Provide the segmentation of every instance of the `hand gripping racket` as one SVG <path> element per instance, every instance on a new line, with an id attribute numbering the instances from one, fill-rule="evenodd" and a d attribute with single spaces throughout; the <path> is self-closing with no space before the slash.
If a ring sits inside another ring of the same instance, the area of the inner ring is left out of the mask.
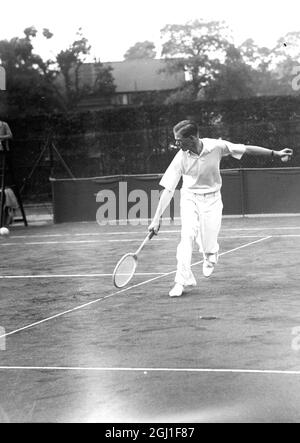
<path id="1" fill-rule="evenodd" d="M 142 250 L 148 241 L 152 239 L 155 234 L 155 231 L 150 231 L 140 246 L 135 253 L 129 253 L 125 255 L 120 259 L 115 268 L 113 274 L 113 284 L 118 288 L 122 288 L 127 285 L 132 278 L 135 272 L 138 262 L 138 255 Z"/>

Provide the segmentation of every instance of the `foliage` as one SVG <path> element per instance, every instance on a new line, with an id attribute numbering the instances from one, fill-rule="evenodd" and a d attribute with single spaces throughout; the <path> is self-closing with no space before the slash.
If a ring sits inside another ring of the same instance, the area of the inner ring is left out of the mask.
<path id="1" fill-rule="evenodd" d="M 244 61 L 239 50 L 234 45 L 230 45 L 226 52 L 226 57 L 224 63 L 220 67 L 214 78 L 205 90 L 205 99 L 217 99 L 219 100 L 245 98 L 253 96 L 255 85 L 253 79 L 253 74 L 254 70 L 247 64 Z"/>
<path id="2" fill-rule="evenodd" d="M 112 74 L 113 68 L 110 66 L 105 66 L 99 61 L 95 61 L 95 69 L 97 73 L 96 76 L 95 81 L 90 91 L 90 95 L 97 97 L 106 98 L 104 97 L 109 97 L 115 92 L 116 86 L 114 83 L 114 79 Z"/>
<path id="3" fill-rule="evenodd" d="M 53 79 L 56 73 L 52 69 L 53 62 L 49 61 L 44 62 L 41 57 L 33 52 L 33 48 L 32 39 L 36 37 L 37 31 L 33 26 L 24 30 L 25 37 L 21 38 L 15 37 L 10 40 L 4 40 L 0 41 L 0 57 L 1 63 L 6 70 L 7 86 L 7 93 L 9 98 L 10 110 L 15 113 L 24 114 L 33 113 L 50 112 L 60 107 L 59 98 L 55 93 L 55 88 L 53 84 Z"/>
<path id="4" fill-rule="evenodd" d="M 130 47 L 124 55 L 124 59 L 126 60 L 147 59 L 154 59 L 156 55 L 155 47 L 154 43 L 147 40 L 142 42 L 136 42 L 134 46 Z"/>
<path id="5" fill-rule="evenodd" d="M 85 60 L 85 56 L 89 54 L 91 47 L 88 43 L 87 39 L 82 35 L 81 29 L 80 27 L 76 35 L 77 39 L 66 49 L 61 51 L 57 54 L 56 59 L 61 75 L 63 76 L 67 105 L 70 109 L 77 104 L 81 97 L 83 92 L 80 87 L 79 78 L 80 67 L 82 66 Z"/>
<path id="6" fill-rule="evenodd" d="M 89 53 L 91 48 L 87 40 L 82 34 L 81 28 L 77 32 L 75 41 L 66 49 L 59 52 L 54 60 L 45 61 L 33 51 L 33 39 L 37 36 L 38 32 L 35 27 L 29 27 L 24 30 L 24 38 L 15 37 L 10 40 L 0 40 L 0 61 L 6 71 L 7 83 L 7 91 L 8 115 L 21 115 L 50 113 L 74 109 L 80 100 L 87 94 L 106 97 L 114 92 L 115 88 L 113 83 L 112 68 L 103 66 L 99 61 L 95 62 L 97 73 L 94 85 L 86 85 L 81 82 L 80 73 L 86 57 Z M 49 29 L 44 28 L 42 34 L 45 39 L 50 39 L 54 36 Z"/>
<path id="7" fill-rule="evenodd" d="M 136 94 L 132 100 L 133 105 L 165 103 L 169 105 L 190 103 L 206 100 L 221 100 L 246 98 L 252 96 L 275 95 L 299 95 L 299 91 L 292 90 L 293 71 L 299 66 L 300 52 L 300 31 L 290 32 L 278 39 L 274 48 L 261 47 L 249 38 L 238 47 L 234 46 L 230 31 L 224 22 L 196 20 L 183 24 L 168 24 L 161 31 L 162 42 L 162 56 L 166 61 L 164 71 L 171 74 L 186 71 L 186 80 L 176 92 L 151 92 Z M 79 27 L 74 42 L 57 54 L 53 60 L 43 60 L 41 56 L 34 52 L 34 41 L 40 31 L 32 26 L 25 29 L 23 36 L 0 41 L 0 63 L 6 68 L 8 115 L 37 115 L 73 111 L 83 98 L 93 97 L 103 103 L 108 103 L 116 88 L 111 67 L 95 59 L 93 66 L 95 75 L 89 84 L 83 81 L 85 62 L 92 48 Z M 153 59 L 156 55 L 154 43 L 147 40 L 143 42 L 138 42 L 129 49 L 124 56 L 126 60 Z M 45 39 L 50 39 L 54 36 L 49 29 L 44 28 L 41 33 Z"/>
<path id="8" fill-rule="evenodd" d="M 293 73 L 300 57 L 300 32 L 291 32 L 280 38 L 274 48 L 259 47 L 252 39 L 248 39 L 238 47 L 234 46 L 228 29 L 223 22 L 206 22 L 197 20 L 183 25 L 167 25 L 161 31 L 164 42 L 162 53 L 166 61 L 166 71 L 172 73 L 185 70 L 189 78 L 175 94 L 174 91 L 165 103 L 183 103 L 190 100 L 194 101 L 208 99 L 218 100 L 236 98 L 246 98 L 250 96 L 297 94 L 297 91 L 293 91 L 291 85 Z"/>
<path id="9" fill-rule="evenodd" d="M 190 92 L 193 88 L 193 98 L 196 99 L 201 89 L 207 86 L 214 78 L 226 56 L 226 51 L 229 45 L 229 31 L 225 23 L 214 21 L 206 22 L 202 20 L 196 20 L 182 25 L 168 25 L 163 28 L 161 32 L 163 42 L 162 55 L 166 61 L 166 71 L 170 73 L 174 73 L 184 69 L 190 77 L 190 81 L 192 88 L 189 86 Z"/>

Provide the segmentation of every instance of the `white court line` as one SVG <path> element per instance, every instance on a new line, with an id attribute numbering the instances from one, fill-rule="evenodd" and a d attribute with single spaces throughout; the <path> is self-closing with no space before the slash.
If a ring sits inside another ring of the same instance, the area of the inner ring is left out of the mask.
<path id="1" fill-rule="evenodd" d="M 132 243 L 139 242 L 142 240 L 137 238 L 131 239 L 118 239 L 96 240 L 83 240 L 61 241 L 49 241 L 43 242 L 45 241 L 37 242 L 20 242 L 0 243 L 2 247 L 26 245 L 26 246 L 45 245 L 52 245 L 75 244 L 94 244 L 117 243 Z M 261 235 L 240 235 L 238 236 L 222 236 L 218 237 L 219 239 L 252 238 L 261 238 Z M 153 238 L 151 242 L 164 241 L 169 241 L 175 239 L 172 237 L 159 237 Z"/>
<path id="2" fill-rule="evenodd" d="M 107 240 L 81 240 L 59 241 L 37 242 L 20 242 L 0 243 L 0 246 L 9 246 L 30 245 L 47 245 L 68 244 L 97 244 L 108 243 L 113 242 L 111 243 L 132 242 L 138 242 L 142 240 L 140 239 L 109 239 Z M 166 238 L 162 237 L 158 239 L 154 239 L 151 241 L 173 240 L 173 238 Z M 142 234 L 145 236 L 145 233 Z"/>
<path id="3" fill-rule="evenodd" d="M 100 372 L 144 372 L 142 373 L 154 372 L 197 373 L 208 373 L 251 374 L 287 375 L 300 375 L 300 371 L 292 370 L 279 370 L 247 369 L 235 369 L 193 368 L 151 368 L 147 367 L 143 368 L 131 367 L 78 367 L 34 366 L 0 366 L 0 370 L 16 370 L 49 371 L 77 371 Z"/>
<path id="4" fill-rule="evenodd" d="M 130 235 L 145 234 L 145 231 L 120 231 L 106 232 L 84 233 L 73 233 L 51 234 L 40 234 L 18 235 L 11 235 L 10 237 L 11 239 L 42 238 L 60 237 L 73 236 L 99 236 L 122 235 Z M 220 232 L 227 231 L 250 231 L 273 230 L 299 230 L 300 226 L 293 227 L 266 227 L 244 228 L 222 228 Z M 180 230 L 163 230 L 163 233 L 180 233 Z"/>
<path id="5" fill-rule="evenodd" d="M 113 273 L 107 273 L 105 274 L 58 274 L 26 275 L 0 275 L 0 279 L 36 279 L 67 278 L 89 278 L 108 277 L 112 277 Z M 146 273 L 135 273 L 136 276 L 140 276 L 161 275 L 165 275 L 165 273 L 153 272 L 149 273 L 145 272 Z"/>
<path id="6" fill-rule="evenodd" d="M 118 239 L 96 240 L 80 240 L 64 241 L 32 242 L 20 242 L 0 243 L 0 247 L 19 246 L 27 246 L 46 245 L 44 246 L 51 245 L 58 245 L 71 244 L 75 245 L 86 244 L 94 244 L 117 243 L 134 243 L 139 242 L 142 240 L 134 238 L 135 239 Z M 219 236 L 218 239 L 231 239 L 254 238 L 261 238 L 261 235 L 237 235 L 231 236 Z M 271 236 L 275 238 L 288 237 L 294 238 L 300 237 L 300 234 L 276 234 Z M 153 238 L 151 242 L 169 241 L 175 239 L 172 237 L 159 237 Z"/>
<path id="7" fill-rule="evenodd" d="M 277 238 L 280 237 L 278 238 L 283 237 L 300 237 L 300 234 L 278 234 L 280 235 L 275 235 L 273 236 Z"/>
<path id="8" fill-rule="evenodd" d="M 130 290 L 144 285 L 164 277 L 169 276 L 176 273 L 176 270 L 155 277 L 134 285 L 128 286 L 130 287 L 125 288 L 103 297 L 76 307 L 57 314 L 42 320 L 33 323 L 23 327 L 7 333 L 0 335 L 0 339 L 17 333 L 28 329 L 38 325 L 42 324 L 51 320 L 76 311 L 84 308 L 112 297 Z M 272 236 L 267 236 L 269 237 L 264 237 L 260 239 L 240 246 L 231 250 L 221 253 L 220 256 L 223 256 L 228 254 L 258 243 L 272 238 Z M 203 260 L 192 264 L 193 267 L 203 262 Z"/>
<path id="9" fill-rule="evenodd" d="M 41 245 L 74 244 L 98 244 L 109 243 L 134 242 L 138 242 L 142 240 L 140 239 L 117 239 L 111 240 L 113 239 L 110 239 L 106 240 L 83 240 L 57 241 L 35 242 L 20 242 L 0 243 L 0 246 L 8 246 L 31 245 L 29 246 L 36 245 Z M 158 239 L 154 239 L 151 241 L 156 241 L 173 240 L 173 238 L 166 238 L 162 237 Z M 145 237 L 145 232 L 144 235 Z"/>
<path id="10" fill-rule="evenodd" d="M 63 241 L 29 242 L 20 242 L 0 243 L 0 246 L 9 246 L 30 245 L 46 245 L 69 244 L 86 244 L 111 243 L 134 242 L 140 242 L 141 240 L 142 239 L 138 239 L 134 238 L 135 239 L 119 239 L 97 240 L 75 240 Z M 160 238 L 155 238 L 151 240 L 153 241 L 158 241 L 173 240 L 173 238 L 159 237 Z M 145 237 L 145 233 L 143 233 L 144 238 Z M 260 236 L 255 236 L 258 237 L 262 237 Z"/>

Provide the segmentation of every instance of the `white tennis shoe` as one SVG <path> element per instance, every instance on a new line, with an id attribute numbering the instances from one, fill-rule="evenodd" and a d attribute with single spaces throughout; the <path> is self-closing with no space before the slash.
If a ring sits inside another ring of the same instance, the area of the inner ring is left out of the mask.
<path id="1" fill-rule="evenodd" d="M 178 283 L 177 282 L 171 290 L 170 289 L 169 296 L 172 297 L 178 297 L 182 295 L 184 291 L 184 286 Z"/>
<path id="2" fill-rule="evenodd" d="M 190 284 L 186 286 L 180 285 L 182 284 L 175 283 L 174 287 L 173 287 L 169 293 L 169 296 L 172 297 L 178 297 L 182 295 L 191 291 L 196 285 L 196 283 Z"/>
<path id="3" fill-rule="evenodd" d="M 215 265 L 217 264 L 218 260 L 218 254 L 212 254 L 207 257 L 206 258 L 203 263 L 203 275 L 207 278 L 209 278 L 212 274 L 214 271 Z"/>

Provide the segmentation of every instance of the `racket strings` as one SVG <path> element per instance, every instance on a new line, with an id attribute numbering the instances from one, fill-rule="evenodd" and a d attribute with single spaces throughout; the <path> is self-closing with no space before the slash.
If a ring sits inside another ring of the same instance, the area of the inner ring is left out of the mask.
<path id="1" fill-rule="evenodd" d="M 126 285 L 131 279 L 135 271 L 136 265 L 136 260 L 134 256 L 132 255 L 128 255 L 124 257 L 123 257 L 116 267 L 114 274 L 114 281 L 116 286 L 118 287 L 122 287 Z"/>

